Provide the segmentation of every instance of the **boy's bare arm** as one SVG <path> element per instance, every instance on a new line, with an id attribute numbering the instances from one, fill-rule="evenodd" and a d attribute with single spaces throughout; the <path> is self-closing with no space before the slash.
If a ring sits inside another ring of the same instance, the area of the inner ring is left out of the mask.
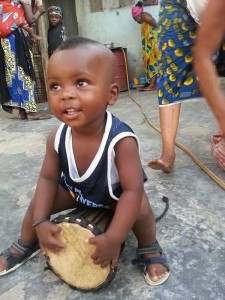
<path id="1" fill-rule="evenodd" d="M 201 24 L 198 30 L 196 46 L 194 50 L 194 63 L 199 80 L 200 87 L 208 103 L 215 115 L 225 136 L 225 99 L 221 89 L 219 85 L 218 76 L 214 65 L 211 59 L 212 55 L 219 45 L 222 39 L 223 35 L 225 31 L 225 4 L 224 0 L 218 0 L 216 1 L 210 0 L 208 5 L 203 15 L 201 20 Z"/>
<path id="2" fill-rule="evenodd" d="M 116 158 L 116 163 L 118 170 L 120 181 L 123 191 L 118 202 L 112 222 L 106 233 L 109 237 L 117 243 L 120 244 L 125 240 L 129 231 L 133 226 L 136 220 L 141 204 L 144 191 L 143 176 L 142 168 L 138 151 L 138 147 L 135 139 L 131 137 L 125 138 L 118 142 L 119 143 L 115 146 Z"/>
<path id="3" fill-rule="evenodd" d="M 115 147 L 116 156 L 116 160 L 120 181 L 123 191 L 120 197 L 111 223 L 105 234 L 98 235 L 94 238 L 89 239 L 89 242 L 96 244 L 96 249 L 92 255 L 93 263 L 99 264 L 103 267 L 110 265 L 114 268 L 117 264 L 120 252 L 121 245 L 125 240 L 129 231 L 133 226 L 137 218 L 140 208 L 144 191 L 143 182 L 143 176 L 137 144 L 134 138 L 128 137 L 130 138 L 125 138 L 119 141 Z"/>

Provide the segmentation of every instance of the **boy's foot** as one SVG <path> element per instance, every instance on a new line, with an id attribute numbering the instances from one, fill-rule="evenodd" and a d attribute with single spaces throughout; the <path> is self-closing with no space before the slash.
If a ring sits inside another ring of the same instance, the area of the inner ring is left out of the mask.
<path id="1" fill-rule="evenodd" d="M 39 244 L 37 243 L 34 245 L 30 247 L 22 245 L 19 241 L 18 242 L 14 242 L 11 247 L 5 250 L 1 253 L 0 254 L 0 276 L 6 275 L 7 274 L 17 269 L 18 268 L 28 260 L 35 256 L 36 255 L 40 252 Z"/>
<path id="2" fill-rule="evenodd" d="M 158 242 L 156 241 L 152 246 L 143 248 L 138 248 L 137 250 L 137 254 L 139 258 L 132 261 L 133 264 L 138 264 L 142 266 L 143 266 L 144 276 L 145 279 L 148 284 L 154 286 L 159 285 L 163 283 L 168 279 L 170 272 L 170 270 L 166 257 L 163 252 Z"/>
<path id="3" fill-rule="evenodd" d="M 160 170 L 164 172 L 165 173 L 171 173 L 175 171 L 175 168 L 174 163 L 170 164 L 166 164 L 162 159 L 156 159 L 158 160 L 153 160 L 148 163 L 148 166 L 153 169 L 156 170 Z"/>
<path id="4" fill-rule="evenodd" d="M 146 281 L 148 284 L 153 286 L 162 284 L 163 283 L 168 279 L 170 272 L 169 274 L 169 269 L 162 263 L 156 263 L 155 264 L 154 259 L 159 260 L 157 259 L 161 260 L 161 254 L 162 253 L 158 252 L 150 255 L 143 255 L 144 258 L 148 260 L 149 258 L 152 262 L 147 267 L 146 272 L 144 272 L 144 277 Z"/>

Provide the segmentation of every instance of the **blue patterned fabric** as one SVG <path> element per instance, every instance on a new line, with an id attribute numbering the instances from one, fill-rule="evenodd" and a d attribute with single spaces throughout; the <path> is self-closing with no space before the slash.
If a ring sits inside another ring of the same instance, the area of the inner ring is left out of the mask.
<path id="1" fill-rule="evenodd" d="M 175 102 L 179 102 L 186 99 L 200 97 L 201 95 L 193 68 L 192 61 L 192 48 L 196 38 L 196 33 L 197 25 L 187 9 L 185 0 L 162 0 L 160 3 L 160 7 L 158 27 L 159 50 L 160 50 L 159 60 L 158 89 L 158 97 L 160 106 L 171 104 Z"/>
<path id="2" fill-rule="evenodd" d="M 0 73 L 0 100 L 3 108 L 8 112 L 12 112 L 12 108 L 23 108 L 27 112 L 37 112 L 35 97 L 35 77 L 32 58 L 32 54 L 29 47 L 29 37 L 24 35 L 23 29 L 18 28 L 5 38 L 0 39 L 0 66 L 1 64 Z"/>

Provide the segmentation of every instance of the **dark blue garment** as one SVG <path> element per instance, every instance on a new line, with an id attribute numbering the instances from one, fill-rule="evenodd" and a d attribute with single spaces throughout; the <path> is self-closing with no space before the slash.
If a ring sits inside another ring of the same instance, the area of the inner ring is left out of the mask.
<path id="1" fill-rule="evenodd" d="M 69 167 L 69 153 L 71 148 L 68 142 L 67 138 L 70 134 L 71 128 L 66 125 L 63 125 L 59 141 L 59 147 L 55 150 L 58 152 L 60 159 L 60 164 L 62 172 L 61 184 L 65 187 L 76 200 L 78 202 L 91 207 L 102 207 L 117 201 L 121 194 L 122 190 L 113 157 L 115 144 L 121 139 L 127 137 L 134 137 L 138 143 L 137 138 L 130 127 L 115 117 L 110 114 L 112 113 L 107 112 L 107 119 L 105 131 L 101 144 L 95 158 L 91 164 L 91 172 L 89 167 L 85 174 L 80 177 L 77 173 L 76 178 L 71 178 L 71 167 Z M 111 176 L 111 171 L 113 168 L 113 176 Z M 144 174 L 144 180 L 146 180 L 146 176 Z M 114 176 L 114 182 L 111 181 Z"/>

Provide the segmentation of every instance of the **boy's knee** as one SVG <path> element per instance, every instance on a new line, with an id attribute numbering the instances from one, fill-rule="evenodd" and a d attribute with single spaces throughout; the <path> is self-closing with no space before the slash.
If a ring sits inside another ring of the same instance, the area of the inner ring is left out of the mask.
<path id="1" fill-rule="evenodd" d="M 141 206 L 137 219 L 138 220 L 145 220 L 151 218 L 152 218 L 151 210 L 147 207 L 145 206 Z"/>

